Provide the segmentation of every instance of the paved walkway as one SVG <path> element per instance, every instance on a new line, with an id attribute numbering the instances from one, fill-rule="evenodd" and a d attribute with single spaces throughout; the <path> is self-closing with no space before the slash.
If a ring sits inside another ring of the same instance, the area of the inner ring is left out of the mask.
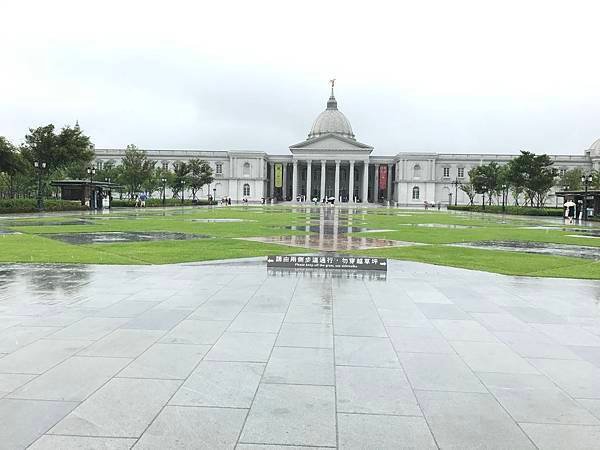
<path id="1" fill-rule="evenodd" d="M 128 267 L 104 266 L 66 267 L 38 266 L 0 266 L 0 447 L 45 449 L 82 448 L 206 448 L 273 449 L 285 446 L 340 448 L 599 448 L 600 440 L 600 282 L 518 278 L 394 261 L 386 280 L 351 275 L 333 278 L 316 273 L 268 274 L 263 263 Z"/>

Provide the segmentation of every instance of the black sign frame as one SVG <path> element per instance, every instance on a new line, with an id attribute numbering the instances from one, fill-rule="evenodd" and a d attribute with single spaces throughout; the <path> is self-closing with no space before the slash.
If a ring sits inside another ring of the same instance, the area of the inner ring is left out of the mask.
<path id="1" fill-rule="evenodd" d="M 381 271 L 387 271 L 387 258 L 356 256 L 333 256 L 315 255 L 311 256 L 301 255 L 275 255 L 271 256 L 267 256 L 267 268 L 313 269 L 338 270 Z"/>

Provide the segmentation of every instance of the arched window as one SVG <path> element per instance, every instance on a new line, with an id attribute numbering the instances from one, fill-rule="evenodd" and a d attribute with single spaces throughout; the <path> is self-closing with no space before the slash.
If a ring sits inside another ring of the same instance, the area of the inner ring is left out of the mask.
<path id="1" fill-rule="evenodd" d="M 246 162 L 243 165 L 243 176 L 246 177 L 250 177 L 250 170 L 251 168 L 250 163 Z"/>
<path id="2" fill-rule="evenodd" d="M 243 195 L 246 196 L 250 196 L 250 185 L 247 183 L 243 185 Z"/>
<path id="3" fill-rule="evenodd" d="M 412 199 L 415 200 L 419 200 L 420 196 L 420 191 L 419 187 L 415 186 L 412 190 Z"/>
<path id="4" fill-rule="evenodd" d="M 418 164 L 416 164 L 413 168 L 413 178 L 420 178 L 421 176 L 421 166 Z"/>

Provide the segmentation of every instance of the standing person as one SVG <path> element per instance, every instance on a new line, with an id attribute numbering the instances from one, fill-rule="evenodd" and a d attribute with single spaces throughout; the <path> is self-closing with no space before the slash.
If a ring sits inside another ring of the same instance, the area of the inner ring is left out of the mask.
<path id="1" fill-rule="evenodd" d="M 441 207 L 441 202 L 439 202 L 438 201 L 437 206 L 438 211 L 440 211 Z"/>
<path id="2" fill-rule="evenodd" d="M 146 206 L 146 202 L 147 196 L 145 192 L 144 192 L 139 196 L 140 202 L 140 207 L 144 208 Z"/>
<path id="3" fill-rule="evenodd" d="M 232 197 L 228 197 L 228 204 L 230 207 L 232 203 L 231 198 Z"/>

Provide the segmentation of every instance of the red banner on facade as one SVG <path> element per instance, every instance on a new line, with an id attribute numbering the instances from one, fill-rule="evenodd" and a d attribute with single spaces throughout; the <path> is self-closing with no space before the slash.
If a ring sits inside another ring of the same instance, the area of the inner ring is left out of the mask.
<path id="1" fill-rule="evenodd" d="M 382 190 L 388 189 L 387 188 L 388 172 L 387 168 L 388 169 L 387 165 L 380 165 L 379 168 L 379 189 Z"/>

